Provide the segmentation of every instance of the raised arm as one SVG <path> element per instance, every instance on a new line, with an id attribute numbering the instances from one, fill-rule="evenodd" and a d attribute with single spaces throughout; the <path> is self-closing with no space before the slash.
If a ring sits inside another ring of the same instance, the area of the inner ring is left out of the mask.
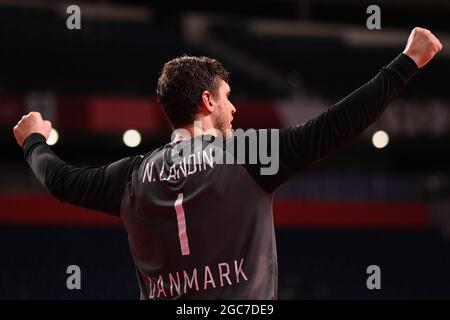
<path id="1" fill-rule="evenodd" d="M 252 175 L 266 191 L 272 191 L 299 170 L 314 163 L 328 155 L 346 142 L 360 134 L 378 118 L 393 99 L 400 95 L 410 79 L 416 74 L 418 69 L 425 65 L 442 49 L 442 45 L 439 41 L 430 31 L 420 28 L 415 28 L 410 35 L 405 50 L 389 64 L 381 69 L 379 73 L 371 80 L 320 115 L 304 124 L 279 130 L 279 169 L 277 174 L 264 176 L 254 166 L 250 170 Z"/>
<path id="2" fill-rule="evenodd" d="M 120 160 L 111 164 L 95 168 L 77 167 L 66 163 L 57 157 L 46 143 L 51 127 L 51 122 L 43 120 L 40 114 L 36 112 L 32 112 L 24 117 L 15 127 L 14 132 L 17 141 L 23 148 L 25 159 L 41 184 L 56 198 L 64 202 L 114 215 L 119 215 L 122 197 L 132 168 L 140 161 L 141 157 L 131 157 Z"/>

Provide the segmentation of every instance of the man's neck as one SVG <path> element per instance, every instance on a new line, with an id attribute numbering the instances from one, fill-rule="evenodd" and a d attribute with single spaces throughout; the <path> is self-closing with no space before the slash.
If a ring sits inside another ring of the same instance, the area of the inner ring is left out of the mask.
<path id="1" fill-rule="evenodd" d="M 207 121 L 195 121 L 194 123 L 175 129 L 172 134 L 172 141 L 187 140 L 191 139 L 194 137 L 201 135 L 212 135 L 217 136 L 217 131 L 211 123 Z"/>

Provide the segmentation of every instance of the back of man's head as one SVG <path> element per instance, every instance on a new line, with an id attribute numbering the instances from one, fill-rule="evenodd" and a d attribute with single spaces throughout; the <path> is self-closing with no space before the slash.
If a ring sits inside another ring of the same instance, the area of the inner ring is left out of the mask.
<path id="1" fill-rule="evenodd" d="M 178 128 L 193 123 L 198 112 L 201 101 L 202 94 L 206 90 L 215 95 L 222 80 L 228 83 L 229 80 L 228 73 L 219 61 L 206 57 L 185 56 L 168 61 L 164 66 L 158 81 L 157 90 L 157 94 L 158 102 L 161 104 L 168 119 L 173 128 Z"/>

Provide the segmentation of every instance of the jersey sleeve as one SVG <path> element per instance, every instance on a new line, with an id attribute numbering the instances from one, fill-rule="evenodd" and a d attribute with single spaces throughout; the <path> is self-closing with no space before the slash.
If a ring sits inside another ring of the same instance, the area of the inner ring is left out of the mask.
<path id="1" fill-rule="evenodd" d="M 52 195 L 61 201 L 117 216 L 120 215 L 120 207 L 126 185 L 129 180 L 132 169 L 142 161 L 140 156 L 125 158 L 110 164 L 98 167 L 79 167 L 68 164 L 57 157 L 46 143 L 44 136 L 37 133 L 32 133 L 25 141 L 23 145 L 24 156 L 31 169 L 38 180 Z"/>
<path id="2" fill-rule="evenodd" d="M 261 174 L 261 165 L 246 165 L 248 171 L 264 190 L 271 192 L 280 185 L 300 170 L 313 164 L 329 155 L 335 150 L 351 139 L 359 135 L 379 117 L 393 99 L 400 95 L 410 80 L 418 72 L 418 67 L 411 58 L 402 53 L 386 66 L 382 68 L 375 77 L 315 118 L 305 123 L 288 128 L 268 130 L 269 135 L 268 144 L 278 142 L 279 167 L 277 173 L 270 175 Z M 260 129 L 258 133 L 259 139 L 262 133 Z M 271 149 L 270 145 L 267 149 Z"/>

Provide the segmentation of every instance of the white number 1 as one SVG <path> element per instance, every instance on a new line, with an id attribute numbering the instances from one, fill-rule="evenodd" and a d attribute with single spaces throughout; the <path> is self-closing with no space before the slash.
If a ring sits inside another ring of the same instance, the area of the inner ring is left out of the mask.
<path id="1" fill-rule="evenodd" d="M 187 234 L 186 229 L 186 225 L 185 214 L 184 209 L 182 204 L 183 198 L 183 193 L 179 193 L 174 205 L 177 216 L 178 229 L 179 233 L 179 238 L 182 255 L 188 255 L 190 254 L 189 243 Z"/>

